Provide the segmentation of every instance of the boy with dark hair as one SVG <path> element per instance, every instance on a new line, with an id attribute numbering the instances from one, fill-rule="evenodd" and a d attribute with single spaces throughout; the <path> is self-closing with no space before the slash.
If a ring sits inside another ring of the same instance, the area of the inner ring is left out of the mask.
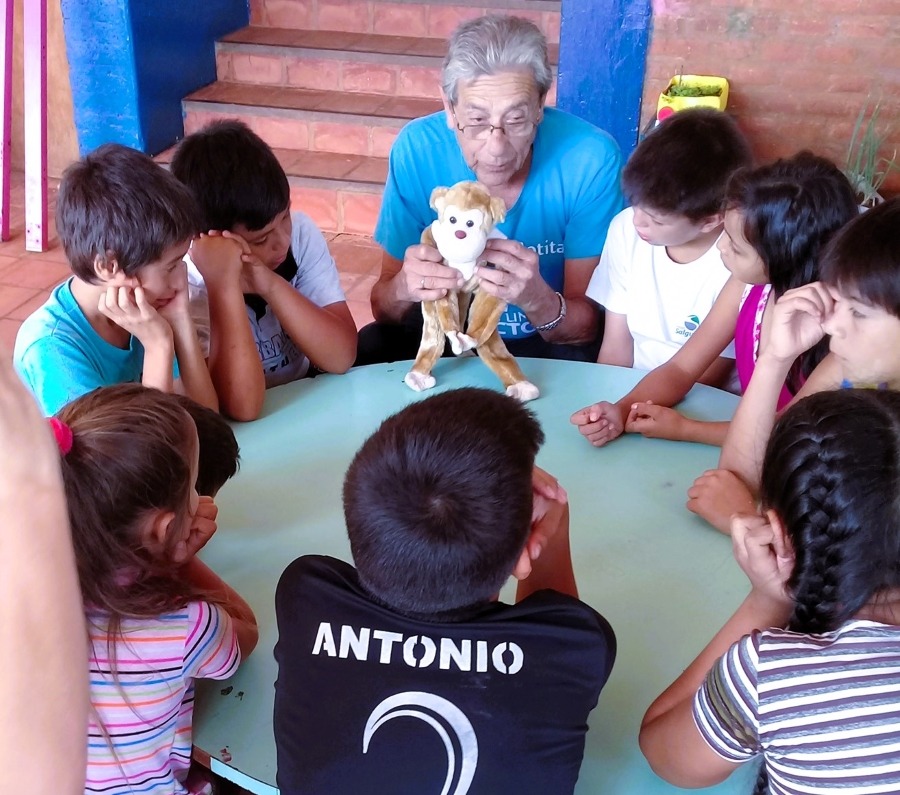
<path id="1" fill-rule="evenodd" d="M 737 169 L 751 163 L 749 146 L 732 118 L 721 112 L 705 108 L 676 113 L 640 143 L 623 170 L 623 189 L 632 206 L 618 214 L 610 225 L 601 259 L 590 282 L 586 295 L 606 308 L 606 327 L 597 362 L 651 370 L 666 362 L 694 332 L 710 310 L 729 275 L 715 244 L 723 230 L 724 211 L 722 205 L 728 180 Z M 701 380 L 718 386 L 733 367 L 733 359 L 721 358 Z"/>
<path id="2" fill-rule="evenodd" d="M 223 485 L 238 472 L 240 458 L 239 446 L 231 426 L 220 414 L 197 403 L 186 396 L 176 395 L 178 402 L 189 413 L 195 424 L 199 442 L 199 456 L 197 480 L 195 485 L 197 494 L 214 498 Z"/>
<path id="3" fill-rule="evenodd" d="M 582 760 L 587 721 L 615 658 L 615 638 L 607 621 L 577 598 L 569 545 L 566 494 L 552 477 L 533 465 L 544 435 L 533 415 L 515 400 L 495 392 L 470 388 L 447 392 L 413 404 L 387 420 L 364 444 L 350 465 L 344 485 L 344 510 L 355 567 L 323 556 L 301 556 L 282 575 L 275 598 L 280 639 L 274 652 L 279 665 L 274 716 L 280 793 L 436 791 L 442 782 L 473 793 L 572 793 Z M 519 580 L 516 605 L 500 604 L 497 595 L 510 574 Z M 402 715 L 419 718 L 436 730 L 443 743 L 416 720 L 385 722 Z"/>
<path id="4" fill-rule="evenodd" d="M 63 175 L 57 201 L 56 228 L 74 276 L 53 290 L 46 303 L 25 320 L 17 335 L 14 356 L 15 366 L 47 415 L 55 414 L 65 404 L 96 388 L 126 382 L 139 382 L 166 392 L 182 391 L 203 405 L 219 407 L 190 314 L 186 264 L 182 261 L 198 226 L 197 208 L 189 191 L 145 154 L 117 144 L 106 144 L 69 167 Z"/>
<path id="5" fill-rule="evenodd" d="M 172 173 L 193 192 L 203 212 L 203 228 L 211 231 L 191 247 L 192 300 L 201 337 L 208 340 L 209 368 L 225 413 L 237 420 L 254 420 L 261 412 L 265 388 L 293 381 L 318 370 L 341 373 L 350 368 L 356 356 L 356 329 L 341 288 L 338 274 L 323 235 L 307 215 L 290 211 L 290 189 L 286 174 L 268 144 L 237 119 L 215 122 L 187 137 L 179 144 L 171 165 Z"/>

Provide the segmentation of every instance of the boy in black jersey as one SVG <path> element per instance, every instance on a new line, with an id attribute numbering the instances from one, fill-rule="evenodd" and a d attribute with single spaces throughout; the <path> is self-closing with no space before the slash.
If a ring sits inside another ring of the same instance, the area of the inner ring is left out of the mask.
<path id="1" fill-rule="evenodd" d="M 275 704 L 278 785 L 282 793 L 416 793 L 447 791 L 457 793 L 572 793 L 581 764 L 588 717 L 611 671 L 616 641 L 608 622 L 577 598 L 569 547 L 566 494 L 553 478 L 533 465 L 544 436 L 534 416 L 515 400 L 485 389 L 460 389 L 417 402 L 387 420 L 364 444 L 349 467 L 344 486 L 344 510 L 355 567 L 331 558 L 305 555 L 292 563 L 281 577 L 275 601 L 280 637 L 274 653 L 279 664 Z M 499 591 L 511 574 L 519 580 L 515 606 L 498 602 Z"/>

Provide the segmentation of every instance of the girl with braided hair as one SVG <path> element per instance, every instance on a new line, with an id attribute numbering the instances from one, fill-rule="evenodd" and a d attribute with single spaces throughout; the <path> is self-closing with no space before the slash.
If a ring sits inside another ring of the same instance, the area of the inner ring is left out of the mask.
<path id="1" fill-rule="evenodd" d="M 856 791 L 874 795 L 900 792 L 900 488 L 900 392 L 852 389 L 822 392 L 792 405 L 776 424 L 766 450 L 761 481 L 762 515 L 736 517 L 731 524 L 735 556 L 750 581 L 751 591 L 737 611 L 694 662 L 649 708 L 641 729 L 640 746 L 658 775 L 681 787 L 698 787 L 716 784 L 749 759 L 762 756 L 763 765 L 756 792 L 814 795 Z"/>

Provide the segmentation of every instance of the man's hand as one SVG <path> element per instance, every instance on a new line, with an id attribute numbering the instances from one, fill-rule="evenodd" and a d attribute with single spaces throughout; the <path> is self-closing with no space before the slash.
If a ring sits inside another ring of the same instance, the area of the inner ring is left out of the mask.
<path id="1" fill-rule="evenodd" d="M 734 557 L 749 579 L 754 593 L 776 604 L 788 608 L 792 601 L 786 584 L 794 568 L 794 556 L 792 551 L 787 545 L 783 535 L 773 528 L 768 518 L 757 514 L 735 516 L 731 523 Z"/>
<path id="2" fill-rule="evenodd" d="M 725 469 L 707 470 L 697 478 L 688 491 L 687 509 L 699 515 L 719 531 L 727 535 L 730 531 L 732 518 L 737 514 L 752 514 L 757 512 L 756 502 L 749 488 L 735 473 Z"/>
<path id="3" fill-rule="evenodd" d="M 167 341 L 171 344 L 172 334 L 170 325 L 153 307 L 146 299 L 143 288 L 139 284 L 135 286 L 108 286 L 105 292 L 99 297 L 98 309 L 104 316 L 139 340 L 145 348 Z"/>
<path id="4" fill-rule="evenodd" d="M 650 401 L 635 403 L 631 408 L 625 422 L 625 431 L 629 433 L 638 433 L 648 438 L 657 438 L 673 440 L 680 440 L 684 438 L 684 417 L 674 409 L 655 405 Z"/>
<path id="5" fill-rule="evenodd" d="M 603 401 L 577 411 L 570 417 L 570 421 L 577 426 L 580 433 L 595 447 L 600 447 L 619 437 L 624 432 L 625 420 L 619 405 Z"/>
<path id="6" fill-rule="evenodd" d="M 481 282 L 481 287 L 485 292 L 511 304 L 515 304 L 526 311 L 552 291 L 540 275 L 538 254 L 517 241 L 501 238 L 491 238 L 487 242 L 484 252 L 480 258 L 492 264 L 493 268 L 481 265 L 475 271 Z"/>
<path id="7" fill-rule="evenodd" d="M 443 257 L 437 249 L 425 244 L 417 244 L 406 248 L 401 269 L 395 277 L 398 291 L 398 298 L 404 301 L 412 302 L 433 301 L 445 297 L 449 292 L 461 289 L 465 281 L 460 272 L 443 264 Z"/>

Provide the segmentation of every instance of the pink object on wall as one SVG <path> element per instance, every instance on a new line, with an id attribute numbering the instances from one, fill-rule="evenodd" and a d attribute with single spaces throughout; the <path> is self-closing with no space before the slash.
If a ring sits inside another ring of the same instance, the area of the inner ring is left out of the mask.
<path id="1" fill-rule="evenodd" d="M 2 90 L 2 116 L 0 116 L 0 241 L 9 240 L 10 212 L 10 174 L 12 86 L 13 0 L 0 0 L 0 23 L 3 27 L 0 31 L 0 90 Z"/>
<path id="2" fill-rule="evenodd" d="M 47 27 L 47 0 L 26 0 L 24 7 L 24 97 L 25 155 L 25 195 L 26 251 L 45 251 L 47 240 L 47 53 L 46 49 Z"/>

